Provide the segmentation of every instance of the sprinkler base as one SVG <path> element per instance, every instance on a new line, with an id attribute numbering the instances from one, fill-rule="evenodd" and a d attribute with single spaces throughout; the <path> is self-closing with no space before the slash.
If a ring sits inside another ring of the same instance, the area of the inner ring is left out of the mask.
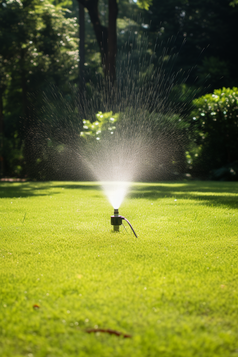
<path id="1" fill-rule="evenodd" d="M 122 219 L 120 215 L 119 216 L 119 212 L 118 209 L 114 209 L 114 214 L 115 215 L 111 216 L 111 225 L 113 225 L 113 231 L 115 232 L 119 232 L 119 226 L 122 225 Z"/>
<path id="2" fill-rule="evenodd" d="M 111 216 L 111 225 L 113 225 L 113 231 L 115 232 L 119 232 L 119 228 L 121 224 L 122 226 L 122 220 L 124 220 L 128 223 L 134 234 L 137 239 L 137 236 L 132 226 L 128 220 L 124 217 L 119 215 L 119 213 L 118 209 L 114 209 L 114 214 L 115 215 Z"/>
<path id="3" fill-rule="evenodd" d="M 117 226 L 118 228 L 121 224 L 122 226 L 122 218 L 119 216 L 111 216 L 111 226 L 112 224 L 115 228 Z"/>
<path id="4" fill-rule="evenodd" d="M 113 228 L 114 233 L 115 232 L 119 232 L 119 226 L 118 225 L 114 225 Z"/>

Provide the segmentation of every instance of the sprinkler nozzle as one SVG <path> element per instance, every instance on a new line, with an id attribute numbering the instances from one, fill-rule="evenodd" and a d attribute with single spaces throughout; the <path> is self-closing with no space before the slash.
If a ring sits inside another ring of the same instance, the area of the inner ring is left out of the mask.
<path id="1" fill-rule="evenodd" d="M 124 217 L 120 215 L 119 216 L 119 211 L 118 209 L 114 209 L 114 214 L 115 215 L 111 216 L 111 225 L 113 225 L 113 228 L 114 232 L 119 232 L 119 226 L 122 225 L 122 220 L 124 220 L 128 223 L 132 230 L 136 238 L 137 238 L 137 236 L 132 226 L 128 220 Z"/>
<path id="2" fill-rule="evenodd" d="M 119 214 L 119 213 L 118 209 L 114 209 L 114 214 L 115 215 L 111 216 L 111 226 L 112 224 L 114 226 L 114 230 L 115 232 L 119 232 L 119 226 L 122 225 L 122 218 Z"/>

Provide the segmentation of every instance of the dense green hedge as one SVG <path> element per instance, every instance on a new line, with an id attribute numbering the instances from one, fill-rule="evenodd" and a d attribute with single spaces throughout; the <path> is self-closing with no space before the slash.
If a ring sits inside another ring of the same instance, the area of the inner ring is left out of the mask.
<path id="1" fill-rule="evenodd" d="M 208 94 L 193 101 L 194 108 L 191 113 L 191 121 L 193 125 L 193 139 L 197 146 L 190 150 L 192 169 L 195 173 L 205 174 L 213 174 L 214 170 L 219 169 L 224 166 L 232 167 L 232 164 L 238 160 L 238 88 L 234 87 L 232 88 L 224 88 L 215 90 L 213 94 Z"/>

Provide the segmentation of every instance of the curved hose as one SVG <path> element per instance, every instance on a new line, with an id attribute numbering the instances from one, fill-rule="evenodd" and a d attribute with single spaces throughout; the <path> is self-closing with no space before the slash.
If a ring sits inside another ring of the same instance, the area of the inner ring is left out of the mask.
<path id="1" fill-rule="evenodd" d="M 120 217 L 128 223 L 134 234 L 136 238 L 138 238 L 131 224 L 125 217 L 121 216 Z"/>

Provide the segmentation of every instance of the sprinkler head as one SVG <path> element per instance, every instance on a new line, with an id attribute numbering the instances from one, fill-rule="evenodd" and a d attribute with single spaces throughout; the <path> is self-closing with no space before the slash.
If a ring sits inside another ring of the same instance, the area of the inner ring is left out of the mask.
<path id="1" fill-rule="evenodd" d="M 119 232 L 119 226 L 122 225 L 122 218 L 119 214 L 119 213 L 118 209 L 114 209 L 114 214 L 115 215 L 111 216 L 111 225 L 113 225 L 114 229 L 113 228 L 114 232 Z"/>

